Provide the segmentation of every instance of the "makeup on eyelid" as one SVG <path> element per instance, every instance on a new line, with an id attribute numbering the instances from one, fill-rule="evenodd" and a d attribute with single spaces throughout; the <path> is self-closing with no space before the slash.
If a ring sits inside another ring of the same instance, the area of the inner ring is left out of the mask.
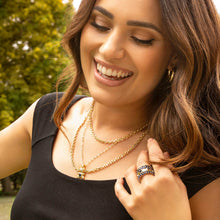
<path id="1" fill-rule="evenodd" d="M 84 75 L 91 95 L 102 102 L 109 100 L 113 104 L 118 102 L 123 103 L 141 102 L 148 97 L 161 80 L 168 65 L 171 53 L 170 45 L 163 37 L 161 31 L 160 6 L 153 0 L 139 0 L 138 2 L 131 0 L 113 0 L 109 1 L 97 1 L 93 11 L 81 34 L 80 47 L 81 62 Z M 126 7 L 126 11 L 120 9 Z"/>
<path id="2" fill-rule="evenodd" d="M 152 45 L 153 41 L 154 41 L 154 37 L 145 37 L 150 35 L 152 35 L 148 33 L 149 31 L 142 28 L 136 27 L 131 27 L 132 31 L 129 30 L 128 34 L 130 38 L 134 40 L 134 42 L 140 45 Z M 98 31 L 104 32 L 112 30 L 111 29 L 111 25 L 107 23 L 109 23 L 110 22 L 106 22 L 104 18 L 101 18 L 101 16 L 94 16 L 96 17 L 92 17 L 92 21 L 90 24 L 95 27 Z"/>

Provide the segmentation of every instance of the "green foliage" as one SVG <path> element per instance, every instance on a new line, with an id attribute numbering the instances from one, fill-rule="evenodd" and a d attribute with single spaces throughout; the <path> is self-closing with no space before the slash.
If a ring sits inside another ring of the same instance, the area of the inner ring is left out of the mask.
<path id="1" fill-rule="evenodd" d="M 12 109 L 11 111 L 10 107 L 7 102 L 7 98 L 6 95 L 2 94 L 0 94 L 0 121 L 1 119 L 0 126 L 0 130 L 2 129 L 6 126 L 8 126 L 13 119 L 13 114 L 14 116 Z"/>
<path id="2" fill-rule="evenodd" d="M 0 130 L 22 114 L 32 102 L 44 94 L 55 90 L 55 83 L 59 74 L 68 63 L 68 59 L 60 45 L 60 41 L 65 30 L 67 18 L 69 18 L 73 12 L 72 4 L 71 0 L 68 4 L 63 4 L 61 0 L 15 0 L 11 1 L 5 0 L 0 0 L 0 63 Z"/>

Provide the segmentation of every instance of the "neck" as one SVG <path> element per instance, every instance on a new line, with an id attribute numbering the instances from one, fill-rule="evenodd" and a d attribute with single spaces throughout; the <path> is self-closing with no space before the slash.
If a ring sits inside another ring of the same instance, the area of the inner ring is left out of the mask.
<path id="1" fill-rule="evenodd" d="M 94 105 L 94 109 L 92 115 L 94 131 L 103 133 L 102 130 L 108 131 L 109 136 L 111 133 L 114 137 L 115 132 L 117 134 L 122 134 L 125 132 L 132 131 L 138 129 L 146 124 L 147 118 L 147 110 L 146 103 L 141 104 L 137 105 L 131 104 L 133 105 L 119 106 L 107 106 L 101 103 L 95 101 Z"/>

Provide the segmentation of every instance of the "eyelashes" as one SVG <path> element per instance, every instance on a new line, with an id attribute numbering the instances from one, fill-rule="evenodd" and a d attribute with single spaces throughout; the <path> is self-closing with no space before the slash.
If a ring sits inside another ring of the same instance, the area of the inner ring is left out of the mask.
<path id="1" fill-rule="evenodd" d="M 102 32 L 110 30 L 110 28 L 103 26 L 99 25 L 94 21 L 93 20 L 90 24 L 100 31 L 102 31 Z"/>
<path id="2" fill-rule="evenodd" d="M 152 45 L 154 40 L 155 39 L 146 40 L 142 40 L 133 36 L 130 37 L 137 43 L 140 44 L 148 45 Z"/>
<path id="3" fill-rule="evenodd" d="M 152 46 L 153 44 L 154 39 L 146 40 L 142 40 L 134 36 L 131 36 L 131 38 L 136 44 L 141 45 Z M 90 24 L 94 27 L 99 31 L 102 32 L 106 32 L 110 30 L 111 28 L 101 25 L 100 25 L 93 20 Z"/>

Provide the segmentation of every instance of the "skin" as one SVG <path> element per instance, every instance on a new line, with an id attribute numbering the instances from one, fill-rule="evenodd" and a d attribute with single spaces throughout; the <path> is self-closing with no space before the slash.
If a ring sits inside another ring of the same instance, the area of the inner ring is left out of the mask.
<path id="1" fill-rule="evenodd" d="M 136 177 L 136 166 L 131 167 L 126 174 L 125 177 L 131 191 L 131 194 L 127 193 L 123 186 L 123 179 L 118 179 L 115 185 L 115 191 L 117 196 L 126 209 L 134 219 L 139 219 L 137 220 L 146 219 L 156 219 L 154 220 L 165 219 L 174 220 L 178 219 L 182 220 L 191 219 L 191 213 L 189 203 L 187 197 L 186 189 L 184 185 L 178 175 L 172 173 L 168 167 L 156 165 L 153 165 L 155 172 L 155 176 L 151 175 L 144 175 L 140 183 Z M 149 156 L 146 151 L 141 152 L 138 158 L 137 163 L 137 168 L 145 164 L 149 164 L 149 157 L 154 160 L 158 161 L 163 158 L 167 158 L 169 156 L 167 154 L 163 154 L 157 142 L 153 139 L 148 139 L 148 148 Z M 176 205 L 176 201 L 178 201 L 178 205 Z M 153 209 L 156 212 L 152 212 Z"/>
<path id="2" fill-rule="evenodd" d="M 161 79 L 164 73 L 172 64 L 172 52 L 166 39 L 163 38 L 159 5 L 157 0 L 110 0 L 99 0 L 95 5 L 105 9 L 113 15 L 115 19 L 106 18 L 101 12 L 96 12 L 95 16 L 100 25 L 104 25 L 111 29 L 106 32 L 101 32 L 91 25 L 91 19 L 83 29 L 81 41 L 81 55 L 83 71 L 92 96 L 95 100 L 93 119 L 95 132 L 103 139 L 110 139 L 126 135 L 128 131 L 136 129 L 142 125 L 147 111 L 146 101 L 150 99 L 151 92 Z M 135 173 L 136 168 L 143 164 L 148 164 L 149 158 L 158 161 L 169 156 L 162 152 L 158 143 L 154 140 L 150 139 L 147 144 L 148 154 L 142 150 L 146 149 L 146 138 L 132 153 L 116 164 L 99 172 L 86 176 L 86 179 L 118 179 L 115 185 L 115 193 L 119 200 L 134 220 L 146 219 L 151 220 L 181 219 L 206 220 L 216 220 L 220 218 L 219 210 L 217 206 L 220 195 L 220 180 L 213 181 L 197 193 L 188 201 L 185 187 L 179 177 L 171 172 L 169 167 L 154 165 L 156 176 L 145 175 L 139 184 Z M 0 132 L 0 179 L 27 167 L 30 161 L 31 155 L 32 123 L 36 102 L 24 113 L 24 115 L 7 128 Z M 120 86 L 106 86 L 96 81 L 94 77 L 94 57 L 116 68 L 121 68 L 132 71 L 133 75 Z M 55 140 L 53 150 L 53 162 L 56 169 L 69 176 L 76 177 L 69 156 L 69 143 L 59 130 Z M 92 98 L 84 98 L 71 107 L 62 125 L 71 144 L 73 138 L 73 134 L 83 119 L 91 103 Z M 88 132 L 86 132 L 85 149 L 85 160 L 87 161 L 103 149 L 103 145 L 99 144 L 92 139 Z M 125 144 L 113 149 L 91 165 L 95 167 L 107 161 L 116 155 L 123 153 L 138 137 L 133 137 Z M 157 27 L 160 31 L 150 28 L 136 27 L 127 25 L 128 20 L 136 20 L 150 23 Z M 132 41 L 134 36 L 143 40 L 155 39 L 152 45 L 144 46 Z M 125 191 L 121 177 L 124 176 L 131 190 L 131 195 Z M 76 146 L 76 155 L 80 154 L 80 141 Z"/>
<path id="3" fill-rule="evenodd" d="M 157 1 L 129 1 L 124 0 L 120 1 L 97 1 L 91 17 L 82 32 L 81 39 L 81 59 L 83 71 L 92 97 L 97 101 L 105 104 L 122 108 L 129 108 L 135 106 L 144 109 L 144 106 L 152 91 L 159 82 L 164 74 L 171 58 L 171 50 L 168 41 L 164 39 L 162 32 L 162 27 L 160 15 L 160 9 Z M 125 83 L 120 86 L 116 86 L 112 87 L 103 85 L 96 80 L 94 76 L 94 59 L 98 59 L 106 64 L 118 69 L 123 68 L 132 72 L 133 74 Z M 138 21 L 150 23 L 154 27 L 144 27 L 132 25 L 128 25 L 128 21 Z M 153 39 L 152 44 L 148 44 L 138 43 L 134 38 L 141 40 L 149 40 Z M 107 29 L 101 31 L 96 27 L 90 23 L 94 23 Z M 103 9 L 111 15 L 105 15 L 99 8 Z M 125 7 L 127 10 L 120 10 Z M 109 102 L 105 103 L 107 99 Z"/>

